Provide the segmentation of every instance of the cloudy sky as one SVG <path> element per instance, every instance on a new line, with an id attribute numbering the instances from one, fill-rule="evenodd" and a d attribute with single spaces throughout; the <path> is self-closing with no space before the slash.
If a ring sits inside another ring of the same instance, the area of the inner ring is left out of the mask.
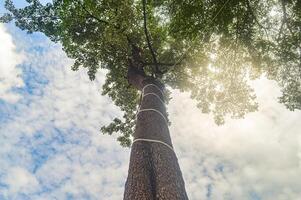
<path id="1" fill-rule="evenodd" d="M 104 72 L 98 72 L 96 81 L 90 82 L 84 70 L 73 72 L 69 67 L 73 61 L 68 59 L 58 44 L 54 44 L 41 34 L 28 35 L 11 25 L 0 25 L 0 178 L 0 200 L 46 200 L 83 199 L 122 200 L 124 183 L 127 175 L 130 149 L 120 147 L 115 137 L 103 135 L 98 131 L 101 126 L 110 122 L 113 118 L 122 114 L 117 107 L 112 104 L 109 98 L 101 95 L 101 86 L 104 81 Z M 190 100 L 188 95 L 173 90 L 173 99 L 168 107 L 172 124 L 170 128 L 174 144 L 186 183 L 186 189 L 191 200 L 297 200 L 301 200 L 301 111 L 290 112 L 276 101 L 281 92 L 275 83 L 267 80 L 263 78 L 252 83 L 256 90 L 260 107 L 258 112 L 249 114 L 242 120 L 228 120 L 224 126 L 216 126 L 211 116 L 202 114 L 196 107 L 194 101 Z M 3 12 L 3 0 L 0 0 L 0 12 Z"/>

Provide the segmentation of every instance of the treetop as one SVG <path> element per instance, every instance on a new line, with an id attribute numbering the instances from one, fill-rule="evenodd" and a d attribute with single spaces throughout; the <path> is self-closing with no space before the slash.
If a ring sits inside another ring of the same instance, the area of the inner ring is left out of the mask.
<path id="1" fill-rule="evenodd" d="M 107 70 L 106 79 L 102 93 L 111 97 L 114 103 L 124 111 L 123 119 L 114 119 L 112 123 L 102 128 L 102 132 L 110 134 L 116 132 L 120 133 L 119 141 L 125 146 L 130 145 L 130 140 L 135 122 L 135 114 L 139 100 L 139 95 L 136 89 L 130 86 L 126 77 L 130 62 L 148 76 L 153 77 L 161 81 L 168 88 L 177 89 L 191 93 L 192 98 L 197 101 L 197 106 L 205 113 L 212 113 L 217 124 L 223 124 L 225 117 L 240 118 L 246 114 L 257 110 L 256 96 L 249 82 L 264 75 L 270 79 L 277 81 L 282 91 L 282 95 L 278 100 L 291 110 L 301 109 L 301 0 L 225 0 L 221 1 L 185 0 L 124 0 L 120 1 L 112 0 L 56 0 L 43 6 L 38 0 L 27 0 L 28 5 L 23 8 L 16 8 L 12 0 L 5 0 L 5 6 L 8 12 L 0 18 L 0 22 L 7 22 L 14 21 L 19 28 L 29 33 L 42 32 L 51 40 L 61 44 L 68 57 L 74 59 L 73 70 L 83 67 L 87 69 L 88 76 L 91 80 L 95 79 L 95 74 L 99 68 Z"/>

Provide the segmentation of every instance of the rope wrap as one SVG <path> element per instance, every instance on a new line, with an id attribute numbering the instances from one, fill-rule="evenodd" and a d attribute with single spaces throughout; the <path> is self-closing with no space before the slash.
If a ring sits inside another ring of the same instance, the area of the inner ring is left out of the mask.
<path id="1" fill-rule="evenodd" d="M 152 92 L 150 93 L 145 94 L 145 89 L 148 87 L 152 86 L 159 90 L 162 96 L 164 97 L 164 93 L 163 92 L 157 85 L 153 84 L 148 84 L 144 86 L 142 90 L 141 97 L 142 97 L 141 102 L 142 102 L 144 97 L 146 97 L 150 95 L 154 96 L 159 99 L 161 103 L 165 106 L 164 100 L 161 99 L 157 94 Z M 174 151 L 173 147 L 170 145 L 162 141 L 153 139 L 141 138 L 137 138 L 133 140 L 132 145 L 137 142 L 141 141 L 146 142 L 158 143 L 163 145 L 167 147 L 173 151 Z M 150 111 L 158 114 L 163 118 L 167 125 L 168 125 L 168 121 L 164 114 L 158 110 L 150 108 L 144 109 L 140 109 L 140 106 L 136 115 L 136 120 L 138 117 L 139 113 L 146 112 Z"/>

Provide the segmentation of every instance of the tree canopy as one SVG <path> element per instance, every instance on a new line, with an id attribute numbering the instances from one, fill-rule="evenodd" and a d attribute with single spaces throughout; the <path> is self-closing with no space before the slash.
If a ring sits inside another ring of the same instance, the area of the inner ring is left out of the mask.
<path id="1" fill-rule="evenodd" d="M 119 139 L 122 145 L 126 146 L 130 145 L 130 139 L 135 123 L 135 114 L 139 100 L 139 94 L 137 90 L 129 85 L 126 76 L 129 65 L 129 61 L 139 54 L 139 60 L 135 64 L 140 66 L 147 75 L 157 78 L 169 88 L 190 92 L 192 98 L 197 101 L 197 106 L 205 113 L 212 113 L 217 124 L 224 124 L 224 117 L 241 118 L 246 114 L 257 110 L 256 96 L 249 82 L 265 74 L 269 79 L 277 81 L 282 90 L 282 95 L 278 100 L 291 110 L 301 109 L 301 0 L 295 0 L 197 0 L 193 1 L 187 0 L 124 0 L 120 1 L 112 0 L 56 0 L 43 6 L 38 0 L 27 0 L 28 4 L 25 8 L 16 8 L 11 0 L 5 0 L 5 7 L 9 12 L 0 18 L 1 22 L 15 21 L 16 26 L 29 33 L 36 32 L 42 32 L 53 41 L 61 44 L 68 57 L 74 59 L 73 70 L 77 70 L 81 67 L 87 68 L 89 78 L 93 80 L 98 69 L 107 69 L 106 79 L 103 89 L 103 94 L 109 96 L 118 107 L 124 112 L 123 119 L 115 118 L 112 123 L 101 128 L 102 132 L 110 134 L 116 132 L 120 134 Z"/>

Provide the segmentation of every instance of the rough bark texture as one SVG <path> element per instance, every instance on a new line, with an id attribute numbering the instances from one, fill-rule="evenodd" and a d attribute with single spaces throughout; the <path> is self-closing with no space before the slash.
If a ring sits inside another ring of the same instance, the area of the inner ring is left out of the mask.
<path id="1" fill-rule="evenodd" d="M 142 141 L 138 141 L 133 144 L 131 151 L 130 162 L 128 176 L 125 187 L 124 200 L 187 200 L 188 198 L 185 189 L 184 181 L 180 169 L 177 158 L 174 152 L 165 145 L 157 143 Z M 153 139 L 162 141 L 172 146 L 172 144 L 168 127 L 164 119 L 158 113 L 152 112 L 143 112 L 138 115 L 134 138 Z M 142 75 L 137 74 L 129 71 L 128 77 L 130 83 L 134 85 L 137 89 L 142 89 L 144 85 L 151 83 L 156 85 L 162 88 L 162 85 L 154 79 L 146 78 Z M 167 118 L 165 106 L 158 98 L 152 95 L 149 95 L 141 101 L 141 109 L 151 108 L 159 111 L 164 114 Z M 145 93 L 155 93 L 163 99 L 162 94 L 153 86 L 145 88 Z"/>

